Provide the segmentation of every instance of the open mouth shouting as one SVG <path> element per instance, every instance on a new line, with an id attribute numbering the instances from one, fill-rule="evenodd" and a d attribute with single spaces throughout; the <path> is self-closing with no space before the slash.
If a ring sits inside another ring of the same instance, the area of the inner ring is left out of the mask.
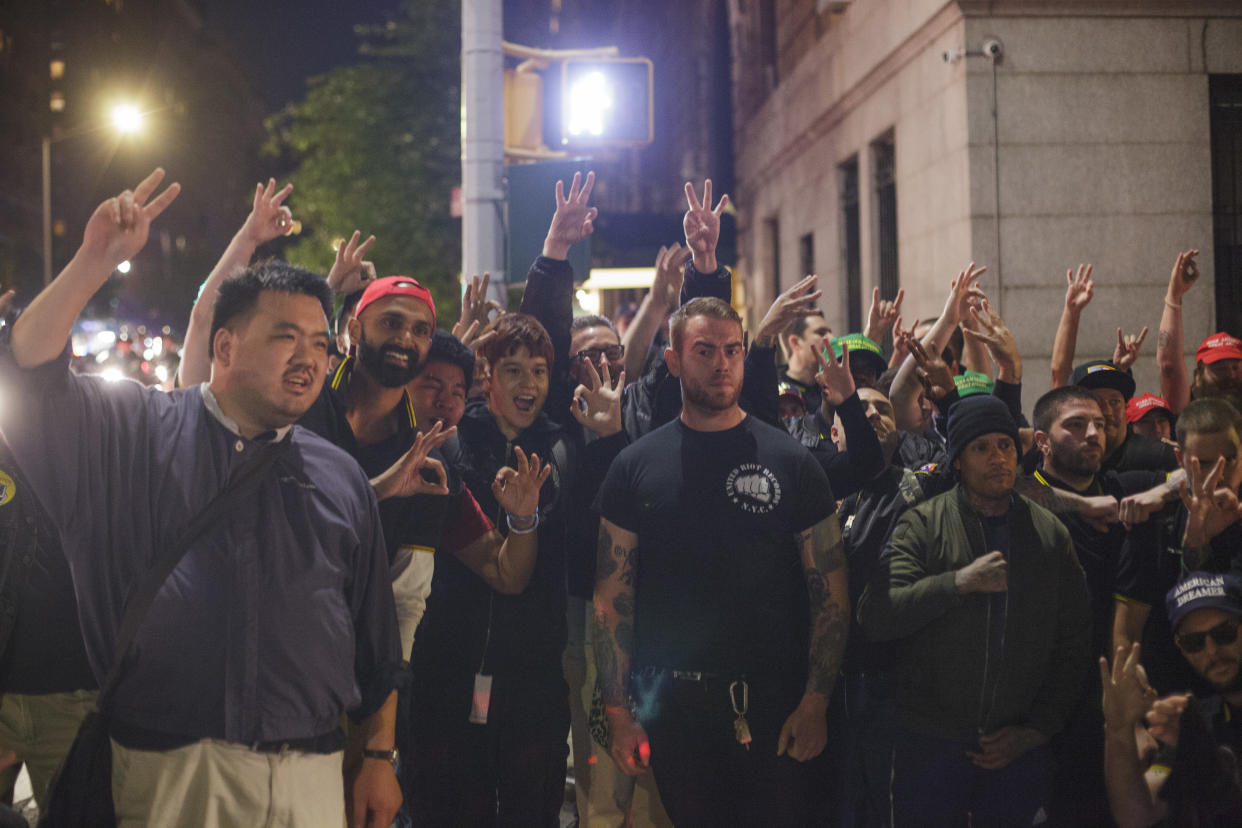
<path id="1" fill-rule="evenodd" d="M 514 407 L 520 412 L 527 414 L 534 413 L 537 399 L 534 395 L 520 395 L 513 398 Z"/>
<path id="2" fill-rule="evenodd" d="M 313 378 L 310 373 L 303 370 L 285 372 L 282 378 L 282 385 L 286 391 L 300 395 L 313 391 Z"/>

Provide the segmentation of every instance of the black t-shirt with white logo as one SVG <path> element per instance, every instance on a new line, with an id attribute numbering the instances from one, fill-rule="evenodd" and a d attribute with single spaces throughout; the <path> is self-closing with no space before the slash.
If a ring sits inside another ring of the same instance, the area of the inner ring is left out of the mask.
<path id="1" fill-rule="evenodd" d="M 835 513 L 835 502 L 824 471 L 805 448 L 782 431 L 748 417 L 735 428 L 713 432 L 694 431 L 678 420 L 657 429 L 622 452 L 612 465 L 594 506 L 604 519 L 639 536 L 636 554 L 635 666 L 734 674 L 805 675 L 808 637 L 808 594 L 795 536 Z"/>

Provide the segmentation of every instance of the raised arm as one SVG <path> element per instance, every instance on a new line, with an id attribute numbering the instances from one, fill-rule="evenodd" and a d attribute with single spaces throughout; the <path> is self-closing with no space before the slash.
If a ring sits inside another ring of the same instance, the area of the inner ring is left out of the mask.
<path id="1" fill-rule="evenodd" d="M 151 222 L 169 206 L 179 193 L 181 185 L 173 183 L 157 197 L 151 198 L 166 173 L 158 167 L 132 190 L 127 190 L 99 205 L 88 220 L 82 244 L 72 259 L 52 283 L 43 289 L 14 324 L 11 339 L 12 354 L 19 367 L 30 368 L 49 362 L 61 354 L 70 335 L 75 321 L 89 300 L 120 263 L 133 257 L 145 246 Z"/>
<path id="2" fill-rule="evenodd" d="M 882 347 L 884 338 L 892 329 L 895 323 L 900 317 L 901 304 L 904 298 L 904 289 L 899 289 L 896 297 L 891 301 L 881 299 L 879 287 L 874 287 L 868 315 L 868 320 L 862 334 Z"/>
<path id="3" fill-rule="evenodd" d="M 716 250 L 720 233 L 721 217 L 730 197 L 725 193 L 713 209 L 712 202 L 712 180 L 706 179 L 704 183 L 704 194 L 701 203 L 691 182 L 686 182 L 685 187 L 688 209 L 683 219 L 683 225 L 687 246 L 691 249 L 693 266 L 699 273 L 708 274 L 716 272 L 719 267 L 716 256 Z"/>
<path id="4" fill-rule="evenodd" d="M 1179 254 L 1172 270 L 1167 288 L 1158 335 L 1156 356 L 1161 384 L 1161 393 L 1176 415 L 1188 404 L 1190 397 L 1189 382 L 1183 355 L 1184 338 L 1182 304 L 1184 296 L 1198 279 L 1199 273 L 1195 257 L 1199 252 L 1196 248 Z"/>
<path id="5" fill-rule="evenodd" d="M 649 350 L 656 334 L 668 314 L 677 308 L 682 287 L 684 266 L 691 257 L 690 249 L 675 243 L 672 247 L 661 247 L 655 260 L 655 273 L 652 286 L 642 301 L 634 318 L 622 337 L 621 343 L 625 348 L 625 371 L 630 378 L 639 378 Z"/>
<path id="6" fill-rule="evenodd" d="M 1105 721 L 1105 782 L 1112 816 L 1122 828 L 1153 825 L 1167 816 L 1167 805 L 1159 796 L 1159 790 L 1168 774 L 1157 771 L 1146 771 L 1140 757 L 1136 729 L 1156 697 L 1139 662 L 1140 645 L 1136 643 L 1129 647 L 1116 647 L 1111 668 L 1102 656 L 1099 663 L 1103 691 L 1102 704 Z"/>
<path id="7" fill-rule="evenodd" d="M 921 341 L 925 350 L 936 355 L 941 354 L 946 346 L 954 329 L 959 323 L 976 286 L 976 279 L 986 271 L 986 267 L 976 268 L 973 262 L 950 283 L 950 290 L 940 317 Z M 893 380 L 889 395 L 898 429 L 921 432 L 921 414 L 918 404 L 919 383 L 916 371 L 916 361 L 911 357 L 907 357 Z"/>
<path id="8" fill-rule="evenodd" d="M 804 694 L 797 707 L 785 722 L 778 740 L 778 755 L 786 753 L 797 761 L 808 761 L 821 753 L 827 741 L 826 709 L 839 673 L 850 625 L 850 612 L 845 555 L 837 516 L 833 513 L 799 535 L 798 543 L 808 589 L 810 616 L 808 675 Z"/>
<path id="9" fill-rule="evenodd" d="M 1071 376 L 1081 313 L 1093 298 L 1093 290 L 1094 284 L 1091 278 L 1092 264 L 1080 264 L 1076 272 L 1066 269 L 1067 287 L 1062 315 L 1054 337 L 1051 364 L 1051 388 L 1057 388 L 1068 384 Z"/>
<path id="10" fill-rule="evenodd" d="M 601 517 L 597 556 L 596 586 L 594 595 L 595 655 L 605 713 L 610 729 L 609 754 L 619 768 L 628 775 L 640 775 L 648 766 L 650 750 L 645 731 L 633 718 L 628 707 L 628 679 L 634 648 L 635 592 L 637 535 Z"/>
<path id="11" fill-rule="evenodd" d="M 294 224 L 291 212 L 283 203 L 293 189 L 292 183 L 277 191 L 275 179 L 270 179 L 266 185 L 256 184 L 252 210 L 232 239 L 201 289 L 192 309 L 187 329 L 179 371 L 180 384 L 185 387 L 210 380 L 210 360 L 208 354 L 208 339 L 210 334 L 211 320 L 220 285 L 248 265 L 257 247 L 265 242 L 290 232 Z"/>

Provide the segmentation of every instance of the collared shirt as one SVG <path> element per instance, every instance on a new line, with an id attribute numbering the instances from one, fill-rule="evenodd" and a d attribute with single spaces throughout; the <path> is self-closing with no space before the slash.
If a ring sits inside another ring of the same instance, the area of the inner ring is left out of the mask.
<path id="1" fill-rule="evenodd" d="M 314 737 L 335 730 L 344 711 L 363 718 L 377 710 L 393 689 L 400 664 L 397 626 L 376 503 L 365 474 L 342 451 L 302 428 L 285 429 L 282 439 L 265 442 L 242 437 L 198 387 L 166 393 L 128 382 L 110 383 L 69 373 L 66 353 L 59 359 L 29 370 L 18 369 L 7 354 L 2 365 L 8 393 L 19 394 L 24 406 L 6 410 L 3 426 L 11 448 L 59 530 L 76 586 L 88 657 L 97 676 L 105 673 L 115 657 L 113 645 L 128 594 L 181 531 L 225 487 L 235 471 L 260 451 L 280 451 L 280 456 L 251 496 L 196 540 L 160 590 L 135 639 L 115 697 L 114 714 L 119 723 L 188 739 L 217 738 L 239 743 Z"/>

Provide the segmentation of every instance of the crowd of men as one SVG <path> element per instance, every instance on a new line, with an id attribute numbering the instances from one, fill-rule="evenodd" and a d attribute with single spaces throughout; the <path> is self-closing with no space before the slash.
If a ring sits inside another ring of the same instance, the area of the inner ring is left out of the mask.
<path id="1" fill-rule="evenodd" d="M 1050 367 L 1052 390 L 1024 409 L 1022 355 L 982 288 L 973 262 L 955 278 L 937 318 L 904 328 L 902 300 L 874 294 L 865 330 L 832 335 L 814 275 L 788 288 L 749 333 L 730 303 L 733 275 L 715 257 L 726 198 L 686 185 L 685 241 L 659 250 L 653 284 L 621 334 L 606 316 L 574 316 L 569 248 L 594 232 L 593 173 L 557 185 L 549 231 L 515 314 L 488 300 L 488 277 L 471 279 L 454 324 L 414 278 L 376 275 L 360 232 L 341 245 L 327 278 L 278 261 L 250 262 L 258 248 L 291 227 L 290 186 L 257 185 L 252 210 L 203 286 L 190 317 L 175 390 L 78 375 L 66 344 L 77 316 L 119 262 L 133 257 L 180 190 L 159 171 L 96 209 L 70 265 L 2 331 L 0 379 L 12 404 L 0 411 L 0 524 L 5 542 L 0 582 L 0 788 L 25 764 L 40 806 L 61 793 L 56 771 L 104 682 L 118 825 L 559 825 L 571 743 L 580 825 L 1067 825 L 1236 824 L 1242 797 L 1236 757 L 1242 746 L 1242 505 L 1242 341 L 1223 331 L 1202 341 L 1191 373 L 1183 361 L 1182 298 L 1198 279 L 1194 249 L 1176 257 L 1155 350 L 1161 387 L 1140 393 L 1130 372 L 1146 335 L 1118 333 L 1113 359 L 1073 365 L 1077 330 L 1094 288 L 1089 265 L 1070 272 Z M 131 642 L 121 619 L 150 592 Z M 150 573 L 174 551 L 170 575 L 146 589 Z"/>

